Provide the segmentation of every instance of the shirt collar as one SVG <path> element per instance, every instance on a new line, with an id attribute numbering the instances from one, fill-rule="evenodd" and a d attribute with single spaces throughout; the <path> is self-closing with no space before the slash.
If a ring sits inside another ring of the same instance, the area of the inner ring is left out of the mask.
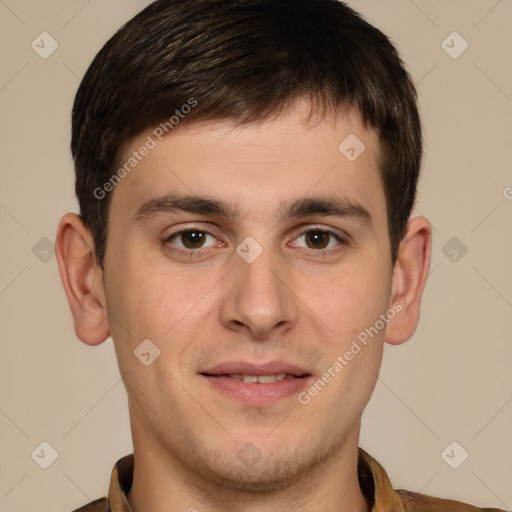
<path id="1" fill-rule="evenodd" d="M 380 464 L 361 448 L 359 448 L 358 467 L 358 475 L 361 488 L 371 507 L 371 512 L 405 512 L 402 502 L 392 487 L 389 479 L 384 469 Z M 111 512 L 133 512 L 126 497 L 132 485 L 134 461 L 133 453 L 120 459 L 113 468 L 108 495 L 109 504 Z"/>

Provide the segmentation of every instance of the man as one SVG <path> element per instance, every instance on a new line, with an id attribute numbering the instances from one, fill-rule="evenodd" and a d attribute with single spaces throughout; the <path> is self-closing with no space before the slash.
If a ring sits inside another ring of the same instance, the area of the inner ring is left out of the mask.
<path id="1" fill-rule="evenodd" d="M 115 465 L 108 495 L 83 507 L 79 511 L 328 511 L 465 511 L 482 510 L 462 503 L 393 490 L 384 469 L 358 446 L 361 416 L 376 384 L 384 343 L 400 344 L 412 337 L 418 323 L 420 303 L 430 263 L 431 227 L 426 218 L 411 218 L 421 159 L 421 130 L 413 84 L 387 37 L 337 0 L 157 0 L 128 23 L 100 50 L 79 87 L 73 110 L 72 141 L 80 215 L 68 214 L 61 221 L 57 238 L 58 263 L 79 339 L 95 346 L 111 335 L 128 397 L 134 452 Z"/>

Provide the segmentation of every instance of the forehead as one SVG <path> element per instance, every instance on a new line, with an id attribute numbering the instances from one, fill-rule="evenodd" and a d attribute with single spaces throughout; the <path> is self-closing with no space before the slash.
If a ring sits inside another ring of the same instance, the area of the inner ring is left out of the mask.
<path id="1" fill-rule="evenodd" d="M 121 166 L 129 170 L 115 188 L 112 200 L 112 210 L 116 205 L 122 205 L 124 211 L 133 214 L 140 205 L 155 197 L 175 192 L 191 194 L 215 196 L 238 205 L 240 210 L 250 210 L 250 205 L 254 203 L 271 208 L 290 196 L 334 192 L 361 202 L 369 202 L 377 196 L 384 197 L 377 164 L 379 151 L 378 137 L 374 130 L 365 128 L 358 114 L 353 111 L 307 119 L 305 106 L 298 104 L 273 119 L 257 123 L 242 125 L 227 121 L 201 121 L 174 126 L 169 134 L 158 137 L 162 130 L 147 129 L 132 140 L 124 147 L 120 157 Z"/>

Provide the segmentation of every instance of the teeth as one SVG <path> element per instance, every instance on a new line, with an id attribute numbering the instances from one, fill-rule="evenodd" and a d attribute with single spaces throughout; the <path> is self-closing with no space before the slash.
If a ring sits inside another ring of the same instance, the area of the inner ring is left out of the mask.
<path id="1" fill-rule="evenodd" d="M 282 380 L 286 378 L 290 379 L 295 377 L 292 375 L 288 375 L 285 373 L 280 373 L 280 374 L 257 376 L 253 375 L 237 374 L 232 374 L 228 375 L 228 377 L 236 380 L 241 381 L 248 383 L 270 383 Z"/>
<path id="2" fill-rule="evenodd" d="M 265 376 L 259 376 L 257 379 L 259 383 L 267 383 L 276 382 L 277 380 L 277 376 L 275 375 L 267 375 Z"/>

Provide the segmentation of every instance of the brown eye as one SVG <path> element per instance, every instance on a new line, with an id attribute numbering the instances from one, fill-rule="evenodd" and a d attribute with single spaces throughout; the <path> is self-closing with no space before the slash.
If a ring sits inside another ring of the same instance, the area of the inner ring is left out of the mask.
<path id="1" fill-rule="evenodd" d="M 216 238 L 206 231 L 195 229 L 187 229 L 189 230 L 184 230 L 174 233 L 165 239 L 165 244 L 173 246 L 178 250 L 187 251 L 191 251 L 215 246 L 218 242 Z"/>
<path id="2" fill-rule="evenodd" d="M 180 240 L 185 248 L 190 249 L 196 249 L 201 247 L 204 242 L 206 238 L 205 233 L 200 231 L 186 231 L 181 233 Z"/>
<path id="3" fill-rule="evenodd" d="M 328 230 L 312 229 L 301 234 L 296 240 L 295 244 L 296 246 L 318 251 L 327 250 L 335 247 L 338 245 L 343 245 L 343 239 L 335 233 Z"/>
<path id="4" fill-rule="evenodd" d="M 331 234 L 323 231 L 310 231 L 305 234 L 305 240 L 308 248 L 315 249 L 325 249 L 330 241 Z"/>

